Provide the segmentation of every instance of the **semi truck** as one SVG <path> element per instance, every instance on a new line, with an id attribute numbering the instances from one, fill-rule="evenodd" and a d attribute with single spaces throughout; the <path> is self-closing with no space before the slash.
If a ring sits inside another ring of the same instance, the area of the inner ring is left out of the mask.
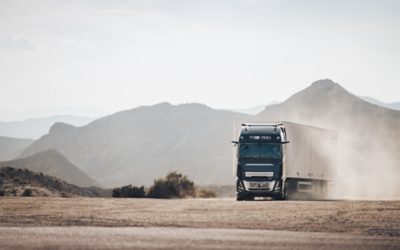
<path id="1" fill-rule="evenodd" d="M 335 178 L 336 172 L 337 133 L 331 130 L 284 121 L 285 122 L 259 123 L 245 123 L 241 125 L 238 139 L 233 141 L 236 150 L 236 200 L 252 200 L 256 197 L 269 197 L 282 200 L 294 198 L 309 199 L 323 199 L 327 196 L 328 190 Z"/>

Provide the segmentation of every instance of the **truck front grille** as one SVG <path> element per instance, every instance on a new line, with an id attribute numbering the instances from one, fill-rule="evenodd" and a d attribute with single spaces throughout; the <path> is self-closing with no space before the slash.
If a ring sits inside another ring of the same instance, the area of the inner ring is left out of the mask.
<path id="1" fill-rule="evenodd" d="M 273 189 L 275 182 L 276 181 L 243 181 L 245 186 L 246 190 L 264 190 L 268 191 Z"/>

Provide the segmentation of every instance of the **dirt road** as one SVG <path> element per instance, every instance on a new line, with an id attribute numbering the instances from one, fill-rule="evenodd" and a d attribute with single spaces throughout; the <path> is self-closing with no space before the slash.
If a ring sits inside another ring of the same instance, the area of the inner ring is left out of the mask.
<path id="1" fill-rule="evenodd" d="M 0 248 L 16 249 L 26 246 L 69 248 L 73 246 L 84 248 L 103 248 L 114 249 L 136 247 L 147 248 L 168 247 L 173 248 L 189 246 L 193 248 L 248 248 L 255 249 L 264 248 L 266 244 L 274 248 L 292 249 L 297 247 L 310 249 L 321 248 L 383 249 L 392 248 L 400 249 L 400 201 L 265 201 L 237 202 L 232 199 L 194 199 L 172 200 L 136 199 L 62 198 L 0 198 Z"/>

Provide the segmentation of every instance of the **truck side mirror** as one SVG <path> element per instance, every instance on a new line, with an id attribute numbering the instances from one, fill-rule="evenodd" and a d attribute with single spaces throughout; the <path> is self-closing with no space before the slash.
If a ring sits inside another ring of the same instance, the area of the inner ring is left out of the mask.
<path id="1" fill-rule="evenodd" d="M 289 141 L 283 141 L 285 142 L 281 142 L 281 144 L 286 144 L 291 142 Z"/>
<path id="2" fill-rule="evenodd" d="M 234 144 L 234 146 L 235 146 L 240 143 L 237 141 L 232 141 L 230 142 Z"/>

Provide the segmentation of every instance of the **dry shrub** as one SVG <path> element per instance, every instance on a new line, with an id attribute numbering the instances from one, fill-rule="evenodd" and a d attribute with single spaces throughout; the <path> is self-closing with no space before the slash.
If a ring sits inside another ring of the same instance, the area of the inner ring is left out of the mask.
<path id="1" fill-rule="evenodd" d="M 33 190 L 29 188 L 27 188 L 23 191 L 22 196 L 26 197 L 30 197 L 33 196 Z"/>
<path id="2" fill-rule="evenodd" d="M 187 176 L 180 173 L 174 172 L 169 173 L 166 177 L 155 180 L 153 186 L 151 186 L 149 192 L 148 196 L 152 198 L 184 198 L 188 196 L 195 197 L 196 194 L 194 184 Z"/>
<path id="3" fill-rule="evenodd" d="M 145 195 L 144 186 L 138 187 L 130 185 L 121 187 L 118 188 L 114 188 L 112 191 L 112 197 L 119 197 L 138 198 L 145 198 Z"/>

